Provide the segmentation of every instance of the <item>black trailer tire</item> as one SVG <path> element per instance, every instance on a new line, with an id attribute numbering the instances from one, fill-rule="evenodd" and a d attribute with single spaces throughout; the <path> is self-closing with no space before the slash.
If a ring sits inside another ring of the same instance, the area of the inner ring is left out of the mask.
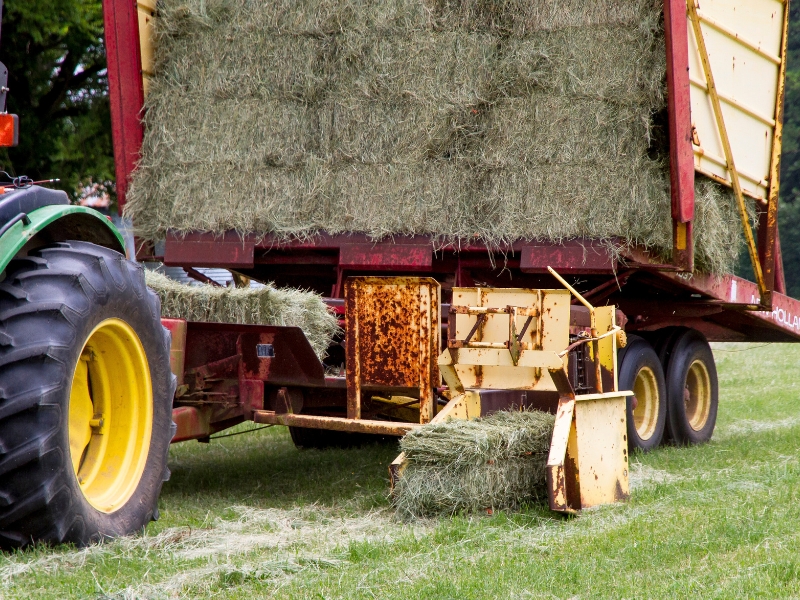
<path id="1" fill-rule="evenodd" d="M 654 350 L 647 341 L 637 336 L 630 335 L 626 347 L 618 354 L 619 368 L 618 374 L 619 390 L 632 390 L 635 395 L 627 397 L 626 408 L 628 445 L 630 450 L 648 451 L 658 447 L 662 440 L 667 420 L 667 402 L 665 381 L 662 366 Z"/>
<path id="2" fill-rule="evenodd" d="M 680 445 L 698 444 L 706 442 L 712 437 L 718 410 L 718 381 L 714 358 L 709 344 L 703 334 L 695 330 L 686 330 L 676 339 L 671 352 L 666 374 L 668 406 L 668 426 L 673 442 Z"/>
<path id="3" fill-rule="evenodd" d="M 160 300 L 145 286 L 143 268 L 114 251 L 85 242 L 65 242 L 41 249 L 9 263 L 0 286 L 0 548 L 20 547 L 36 542 L 84 545 L 101 539 L 134 533 L 157 517 L 157 502 L 163 482 L 168 478 L 167 453 L 175 429 L 170 416 L 176 381 L 169 367 L 170 335 L 160 324 Z"/>
<path id="4" fill-rule="evenodd" d="M 654 349 L 661 363 L 665 379 L 671 357 L 676 344 L 682 337 L 691 331 L 688 327 L 682 326 L 670 326 L 651 332 L 647 332 L 647 338 Z M 672 442 L 674 438 L 668 416 L 667 420 L 662 443 Z M 669 407 L 667 402 L 667 409 L 669 412 Z"/>
<path id="5" fill-rule="evenodd" d="M 660 360 L 665 374 L 672 356 L 675 345 L 680 338 L 692 330 L 683 326 L 671 326 L 656 331 L 654 337 L 650 341 Z"/>

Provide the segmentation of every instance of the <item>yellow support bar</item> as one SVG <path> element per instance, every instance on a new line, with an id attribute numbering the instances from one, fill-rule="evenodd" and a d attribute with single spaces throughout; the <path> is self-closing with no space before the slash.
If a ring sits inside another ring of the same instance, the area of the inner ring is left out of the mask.
<path id="1" fill-rule="evenodd" d="M 779 67 L 778 84 L 775 109 L 775 124 L 770 162 L 770 174 L 767 207 L 767 231 L 775 232 L 771 237 L 768 232 L 766 237 L 767 243 L 764 249 L 765 255 L 765 263 L 771 271 L 771 280 L 772 284 L 767 303 L 762 297 L 762 305 L 772 308 L 772 292 L 775 287 L 775 239 L 777 232 L 778 205 L 780 188 L 780 170 L 782 143 L 787 47 L 788 37 L 789 8 L 788 3 L 784 9 L 781 50 L 781 62 Z"/>
<path id="2" fill-rule="evenodd" d="M 590 320 L 591 337 L 596 339 L 592 342 L 592 353 L 595 363 L 597 388 L 600 393 L 604 392 L 603 387 L 601 365 L 598 359 L 599 353 L 599 345 L 597 340 L 599 333 L 597 325 L 596 312 L 594 307 L 562 277 L 555 271 L 552 267 L 548 266 L 548 271 L 572 294 L 589 310 Z"/>

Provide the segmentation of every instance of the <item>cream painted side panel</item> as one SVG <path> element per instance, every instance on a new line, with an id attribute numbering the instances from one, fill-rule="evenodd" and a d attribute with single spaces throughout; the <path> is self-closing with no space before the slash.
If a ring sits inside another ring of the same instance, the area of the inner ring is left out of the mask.
<path id="1" fill-rule="evenodd" d="M 696 2 L 711 65 L 734 158 L 744 193 L 756 198 L 766 198 L 769 181 L 769 172 L 778 85 L 784 4 L 775 0 L 689 0 Z M 689 37 L 689 62 L 692 124 L 695 129 L 694 146 L 695 166 L 698 171 L 730 184 L 723 147 L 706 85 L 706 79 L 692 26 L 687 18 Z"/>

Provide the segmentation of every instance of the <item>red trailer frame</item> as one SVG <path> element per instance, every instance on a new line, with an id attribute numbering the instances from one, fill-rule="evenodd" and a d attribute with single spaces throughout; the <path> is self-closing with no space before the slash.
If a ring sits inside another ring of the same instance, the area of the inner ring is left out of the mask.
<path id="1" fill-rule="evenodd" d="M 315 290 L 331 298 L 330 304 L 343 315 L 344 280 L 354 275 L 408 275 L 433 277 L 442 284 L 443 302 L 448 302 L 448 290 L 455 286 L 486 285 L 543 288 L 557 286 L 547 269 L 548 265 L 571 280 L 592 304 L 615 304 L 626 314 L 628 332 L 644 332 L 677 325 L 698 329 L 711 341 L 800 342 L 800 302 L 786 295 L 777 226 L 778 174 L 774 159 L 768 202 L 760 207 L 758 235 L 759 257 L 768 293 L 761 295 L 756 284 L 731 274 L 719 276 L 693 273 L 694 166 L 690 109 L 689 54 L 685 0 L 663 0 L 666 40 L 673 249 L 673 263 L 664 265 L 643 248 L 579 239 L 559 243 L 519 242 L 492 249 L 471 242 L 437 247 L 428 236 L 407 236 L 376 242 L 363 235 L 317 235 L 310 241 L 285 242 L 270 236 L 241 236 L 231 231 L 222 237 L 199 231 L 185 236 L 167 234 L 161 259 L 168 265 L 183 266 L 191 276 L 194 267 L 224 267 L 258 279 Z M 178 439 L 200 438 L 247 417 L 264 404 L 264 385 L 273 391 L 295 386 L 345 391 L 342 378 L 325 378 L 316 367 L 312 378 L 302 360 L 295 364 L 297 371 L 289 376 L 242 371 L 247 359 L 241 348 L 241 335 L 276 336 L 279 328 L 189 324 L 186 346 L 221 344 L 228 353 L 200 365 L 196 356 L 188 369 L 197 377 L 202 365 L 228 387 L 218 393 L 238 398 L 237 412 L 209 416 L 209 407 L 177 408 Z M 143 133 L 141 115 L 144 100 L 137 6 L 128 0 L 103 0 L 109 84 L 119 207 L 124 207 L 128 182 L 141 148 Z M 778 123 L 782 119 L 783 83 L 778 89 Z M 287 336 L 282 342 L 298 349 L 296 336 Z M 283 393 L 273 401 L 290 405 L 290 397 Z M 138 255 L 154 257 L 152 248 Z M 774 134 L 779 144 L 780 128 Z"/>

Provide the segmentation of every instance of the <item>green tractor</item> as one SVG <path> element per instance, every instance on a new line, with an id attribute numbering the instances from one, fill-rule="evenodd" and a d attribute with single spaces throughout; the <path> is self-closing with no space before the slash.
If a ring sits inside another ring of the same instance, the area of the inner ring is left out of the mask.
<path id="1" fill-rule="evenodd" d="M 157 502 L 162 484 L 168 477 L 167 452 L 174 430 L 171 414 L 176 380 L 170 369 L 170 335 L 161 323 L 158 297 L 146 287 L 142 266 L 126 258 L 122 235 L 105 216 L 89 208 L 71 205 L 66 193 L 34 185 L 29 179 L 19 177 L 0 187 L 0 470 L 0 548 L 21 547 L 34 542 L 83 544 L 136 531 L 158 516 Z M 0 114 L 0 145 L 13 146 L 18 132 L 16 116 Z"/>

